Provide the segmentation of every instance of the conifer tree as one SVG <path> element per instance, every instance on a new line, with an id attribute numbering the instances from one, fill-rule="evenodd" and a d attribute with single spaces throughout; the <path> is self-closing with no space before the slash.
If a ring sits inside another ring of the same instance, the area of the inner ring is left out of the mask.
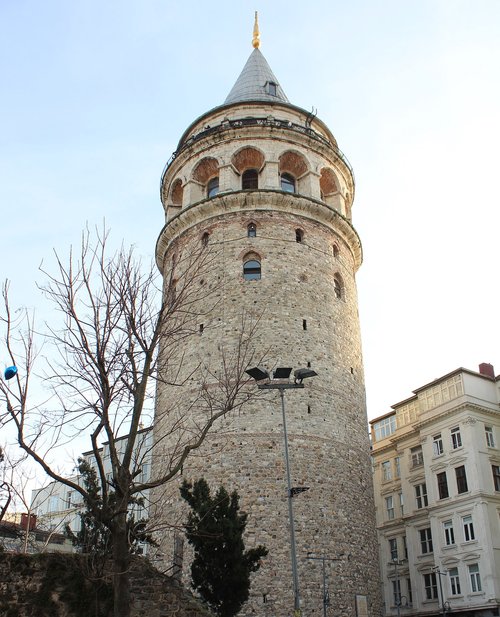
<path id="1" fill-rule="evenodd" d="M 249 596 L 250 582 L 250 574 L 260 569 L 260 559 L 268 554 L 268 550 L 262 545 L 245 551 L 243 536 L 247 522 L 247 514 L 239 511 L 239 496 L 235 490 L 230 495 L 222 485 L 213 498 L 207 483 L 202 477 L 193 484 L 185 480 L 181 488 L 181 495 L 187 502 L 191 508 L 185 528 L 188 541 L 193 546 L 195 555 L 191 569 L 193 587 L 216 613 L 221 617 L 232 617 L 237 614 Z"/>

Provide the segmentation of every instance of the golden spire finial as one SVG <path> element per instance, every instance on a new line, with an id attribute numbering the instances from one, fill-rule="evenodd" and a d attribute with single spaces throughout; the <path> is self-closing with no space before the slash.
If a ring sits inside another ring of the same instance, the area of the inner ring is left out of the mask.
<path id="1" fill-rule="evenodd" d="M 259 12 L 255 11 L 255 17 L 253 33 L 253 37 L 252 44 L 254 48 L 259 48 L 260 46 L 260 36 L 258 22 L 258 13 Z"/>

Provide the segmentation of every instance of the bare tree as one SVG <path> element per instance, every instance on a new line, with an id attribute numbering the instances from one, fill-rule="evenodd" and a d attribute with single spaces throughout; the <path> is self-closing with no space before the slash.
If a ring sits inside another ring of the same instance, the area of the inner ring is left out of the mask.
<path id="1" fill-rule="evenodd" d="M 197 395 L 191 399 L 189 408 L 181 408 L 172 401 L 164 411 L 172 416 L 170 433 L 172 444 L 168 463 L 157 476 L 145 481 L 141 474 L 141 458 L 135 454 L 142 421 L 149 417 L 157 374 L 172 375 L 167 365 L 179 366 L 182 361 L 179 343 L 184 337 L 193 335 L 198 324 L 200 300 L 208 293 L 200 283 L 213 258 L 209 248 L 201 247 L 198 252 L 177 256 L 177 266 L 165 283 L 166 293 L 162 294 L 157 286 L 158 275 L 153 266 L 144 271 L 132 250 L 121 249 L 108 257 L 108 232 L 92 234 L 84 232 L 78 256 L 71 251 L 66 261 L 56 253 L 56 274 L 42 270 L 48 281 L 41 289 L 63 322 L 59 327 L 52 323 L 43 334 L 36 330 L 33 316 L 26 311 L 21 314 L 14 312 L 9 304 L 9 283 L 3 286 L 4 313 L 0 317 L 4 330 L 3 336 L 10 362 L 19 369 L 14 378 L 0 383 L 0 394 L 5 410 L 0 417 L 0 424 L 9 422 L 15 427 L 17 443 L 50 477 L 81 494 L 95 518 L 109 529 L 112 547 L 112 568 L 115 616 L 126 617 L 130 614 L 129 569 L 130 565 L 127 514 L 134 495 L 164 484 L 176 477 L 188 456 L 199 448 L 216 421 L 228 412 L 241 406 L 253 394 L 246 387 L 245 370 L 252 361 L 249 335 L 242 336 L 231 357 L 226 357 L 214 383 L 213 375 L 205 374 L 212 383 L 202 383 Z M 100 485 L 99 495 L 91 495 L 79 483 L 67 478 L 55 464 L 53 453 L 83 434 L 89 437 Z M 33 402 L 29 395 L 32 381 L 40 378 L 49 392 L 46 403 Z M 36 372 L 37 348 L 46 351 L 48 342 L 53 344 L 53 354 L 43 358 L 43 372 Z M 112 473 L 107 478 L 102 445 L 106 441 Z M 158 350 L 160 338 L 162 342 L 161 371 Z"/>

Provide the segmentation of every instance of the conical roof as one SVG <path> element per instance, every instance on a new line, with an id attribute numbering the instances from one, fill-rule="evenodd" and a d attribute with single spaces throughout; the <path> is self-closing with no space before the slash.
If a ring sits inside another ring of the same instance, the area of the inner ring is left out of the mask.
<path id="1" fill-rule="evenodd" d="M 289 102 L 265 58 L 257 46 L 251 54 L 246 63 L 241 73 L 226 99 L 224 105 L 229 104 L 246 101 L 268 101 L 289 103 Z"/>

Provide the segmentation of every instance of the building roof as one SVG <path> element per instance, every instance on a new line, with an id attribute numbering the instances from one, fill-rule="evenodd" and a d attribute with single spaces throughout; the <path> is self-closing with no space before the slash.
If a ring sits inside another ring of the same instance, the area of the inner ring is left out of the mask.
<path id="1" fill-rule="evenodd" d="M 290 103 L 289 101 L 275 76 L 265 58 L 257 47 L 252 52 L 236 82 L 225 100 L 224 105 L 240 102 L 249 101 L 265 101 Z M 269 84 L 276 84 L 276 91 L 275 95 L 269 88 Z"/>

